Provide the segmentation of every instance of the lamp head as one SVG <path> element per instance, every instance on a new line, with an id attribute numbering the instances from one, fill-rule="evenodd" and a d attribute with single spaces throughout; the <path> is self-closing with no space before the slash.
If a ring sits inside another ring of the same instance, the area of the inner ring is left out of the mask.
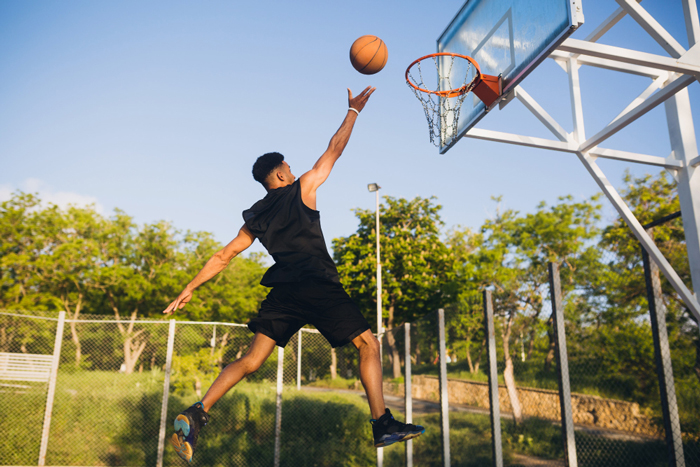
<path id="1" fill-rule="evenodd" d="M 377 191 L 381 188 L 378 184 L 374 183 L 370 183 L 372 184 L 368 184 L 368 188 L 369 192 L 373 192 Z"/>

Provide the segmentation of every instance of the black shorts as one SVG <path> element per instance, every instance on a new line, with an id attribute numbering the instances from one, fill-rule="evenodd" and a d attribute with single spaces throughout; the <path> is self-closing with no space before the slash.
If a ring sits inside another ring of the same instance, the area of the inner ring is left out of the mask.
<path id="1" fill-rule="evenodd" d="M 371 327 L 357 306 L 343 289 L 342 285 L 329 282 L 306 280 L 302 282 L 279 284 L 273 287 L 262 304 L 257 316 L 247 324 L 252 333 L 259 332 L 275 340 L 278 346 L 284 347 L 292 336 L 305 324 L 313 324 L 334 348 L 345 345 Z"/>

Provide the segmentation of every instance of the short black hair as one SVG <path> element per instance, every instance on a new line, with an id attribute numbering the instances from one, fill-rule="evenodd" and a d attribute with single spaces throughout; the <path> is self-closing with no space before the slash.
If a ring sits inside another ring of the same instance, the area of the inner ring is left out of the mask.
<path id="1" fill-rule="evenodd" d="M 255 180 L 266 186 L 267 186 L 265 181 L 272 171 L 281 165 L 284 160 L 284 156 L 277 152 L 270 152 L 272 153 L 267 153 L 259 157 L 253 165 L 252 173 Z"/>

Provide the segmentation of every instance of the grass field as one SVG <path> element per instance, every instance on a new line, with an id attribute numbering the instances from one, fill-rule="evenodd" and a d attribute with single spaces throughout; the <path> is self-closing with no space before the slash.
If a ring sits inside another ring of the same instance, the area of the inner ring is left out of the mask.
<path id="1" fill-rule="evenodd" d="M 59 374 L 47 460 L 47 465 L 155 465 L 156 461 L 163 379 L 161 371 L 127 375 L 113 372 L 82 371 Z M 298 466 L 376 466 L 366 402 L 357 395 L 328 392 L 305 392 L 286 387 L 283 400 L 281 465 Z M 212 420 L 202 433 L 192 466 L 272 466 L 274 451 L 275 383 L 262 381 L 257 383 L 243 383 L 220 401 L 212 412 Z M 37 465 L 46 386 L 39 385 L 21 394 L 6 390 L 0 399 L 0 408 L 5 416 L 0 419 L 4 449 L 0 450 L 0 465 Z M 586 451 L 579 454 L 579 466 L 623 465 L 666 465 L 664 442 L 612 441 L 577 433 L 577 443 Z M 452 412 L 450 416 L 452 466 L 481 466 L 491 464 L 490 425 L 487 415 Z M 547 459 L 563 458 L 559 427 L 547 422 L 531 419 L 519 427 L 504 421 L 502 425 L 506 465 L 513 465 L 515 454 Z M 426 426 L 426 434 L 414 441 L 414 466 L 441 466 L 440 424 L 437 413 L 416 417 L 416 422 Z M 171 393 L 168 414 L 168 433 L 173 416 L 198 399 L 193 391 L 181 388 Z M 392 467 L 403 466 L 403 444 L 385 448 L 385 466 Z M 166 449 L 164 464 L 182 466 L 182 462 L 170 449 Z M 630 463 L 619 464 L 620 455 Z"/>

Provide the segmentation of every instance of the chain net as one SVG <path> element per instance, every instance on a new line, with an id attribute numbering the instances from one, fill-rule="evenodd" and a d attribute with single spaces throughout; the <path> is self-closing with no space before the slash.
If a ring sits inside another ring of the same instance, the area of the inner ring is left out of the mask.
<path id="1" fill-rule="evenodd" d="M 456 56 L 432 56 L 431 58 L 437 72 L 437 82 L 433 83 L 429 75 L 423 76 L 421 65 L 423 60 L 419 61 L 407 71 L 407 83 L 416 97 L 421 102 L 428 123 L 430 140 L 435 146 L 445 146 L 450 144 L 457 138 L 460 113 L 463 104 L 467 96 L 476 84 L 478 74 L 475 67 L 468 61 Z M 460 94 L 454 97 L 442 97 L 436 93 L 460 89 Z M 426 90 L 435 90 L 436 92 L 419 91 L 416 87 Z M 417 76 L 412 73 L 415 69 Z"/>

